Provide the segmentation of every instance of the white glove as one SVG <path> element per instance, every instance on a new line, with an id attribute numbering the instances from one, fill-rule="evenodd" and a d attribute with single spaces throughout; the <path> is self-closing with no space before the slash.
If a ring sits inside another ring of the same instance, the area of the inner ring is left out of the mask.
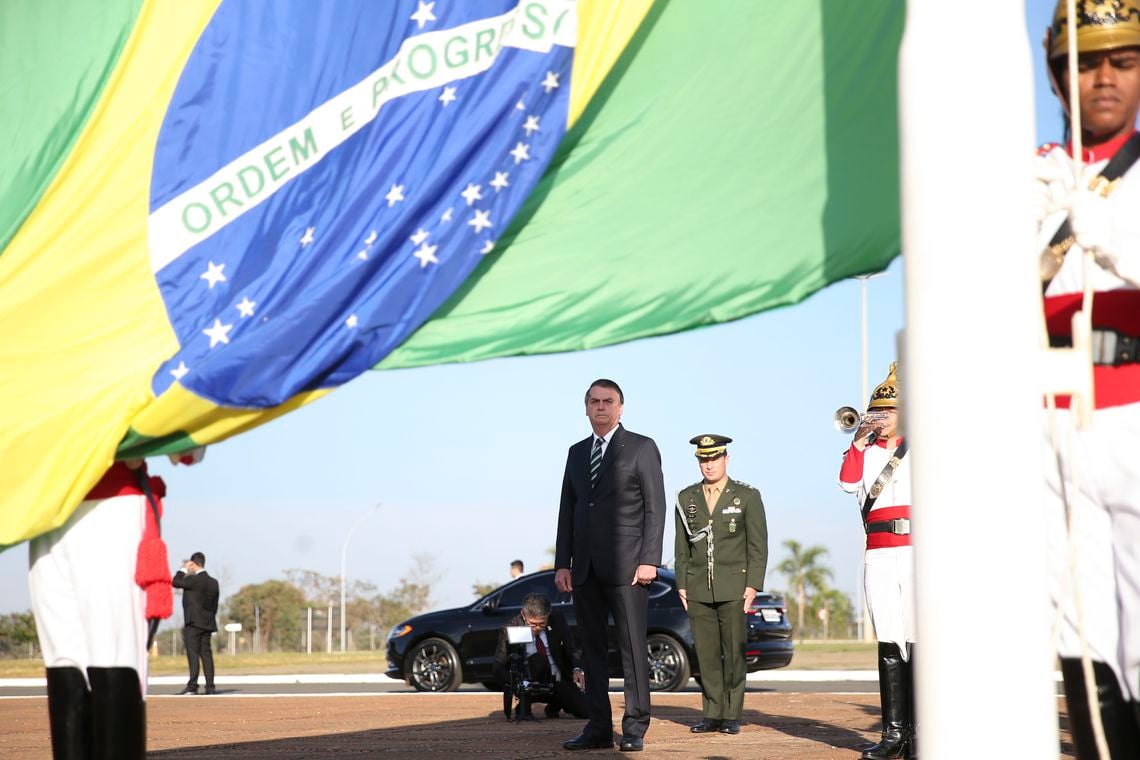
<path id="1" fill-rule="evenodd" d="M 1033 204 L 1036 220 L 1039 226 L 1053 213 L 1069 207 L 1075 187 L 1072 164 L 1068 162 L 1068 157 L 1062 153 L 1052 151 L 1044 155 L 1035 157 L 1035 173 L 1033 189 Z"/>
<path id="2" fill-rule="evenodd" d="M 197 464 L 203 460 L 206 449 L 205 445 L 187 451 L 175 454 L 169 454 L 168 457 L 171 463 L 175 465 L 179 464 L 188 465 Z"/>
<path id="3" fill-rule="evenodd" d="M 1133 250 L 1121 243 L 1121 237 L 1114 222 L 1113 209 L 1108 199 L 1093 191 L 1082 190 L 1074 195 L 1070 215 L 1070 221 L 1076 242 L 1081 248 L 1091 252 L 1099 266 L 1136 287 L 1140 287 L 1140 247 L 1132 246 Z"/>
<path id="4" fill-rule="evenodd" d="M 1073 195 L 1070 208 L 1070 222 L 1076 242 L 1082 249 L 1092 252 L 1098 264 L 1107 269 L 1114 271 L 1118 260 L 1113 243 L 1113 226 L 1112 211 L 1106 199 L 1091 191 L 1082 190 Z"/>

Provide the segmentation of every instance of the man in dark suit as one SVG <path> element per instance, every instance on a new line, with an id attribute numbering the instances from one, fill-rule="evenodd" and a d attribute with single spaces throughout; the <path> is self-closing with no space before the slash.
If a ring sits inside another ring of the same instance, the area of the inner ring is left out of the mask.
<path id="1" fill-rule="evenodd" d="M 558 612 L 552 612 L 550 600 L 542 594 L 528 594 L 523 600 L 520 614 L 508 622 L 500 631 L 495 660 L 495 677 L 505 684 L 509 682 L 510 658 L 507 627 L 518 626 L 529 626 L 533 641 L 526 645 L 526 670 L 529 681 L 545 684 L 553 684 L 554 692 L 545 708 L 546 717 L 554 718 L 562 709 L 580 718 L 587 718 L 587 708 L 583 691 L 585 683 L 583 671 L 579 665 L 579 655 L 573 646 L 564 617 Z M 520 699 L 520 719 L 529 719 L 530 704 Z"/>
<path id="2" fill-rule="evenodd" d="M 650 720 L 649 676 L 646 638 L 648 591 L 660 565 L 666 508 L 660 452 L 652 439 L 626 430 L 619 424 L 625 399 L 617 383 L 601 378 L 590 385 L 584 402 L 594 434 L 569 448 L 562 490 L 556 544 L 556 585 L 561 592 L 572 592 L 583 649 L 589 718 L 580 735 L 562 745 L 572 750 L 613 746 L 612 711 L 608 695 L 608 617 L 613 616 L 623 666 L 625 706 L 620 747 L 621 751 L 641 751 Z"/>
<path id="3" fill-rule="evenodd" d="M 187 686 L 179 694 L 198 694 L 198 672 L 200 659 L 206 682 L 205 689 L 206 694 L 215 694 L 214 671 L 211 642 L 212 634 L 217 631 L 216 616 L 220 594 L 218 582 L 206 573 L 204 553 L 195 552 L 173 578 L 172 585 L 183 590 L 184 642 L 189 665 L 189 678 Z"/>

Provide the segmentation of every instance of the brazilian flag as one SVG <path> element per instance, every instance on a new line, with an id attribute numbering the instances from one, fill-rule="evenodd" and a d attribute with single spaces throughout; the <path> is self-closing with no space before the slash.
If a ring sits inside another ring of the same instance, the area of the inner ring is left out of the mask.
<path id="1" fill-rule="evenodd" d="M 6 135 L 0 171 L 0 545 L 18 543 L 61 524 L 114 459 L 169 453 L 225 439 L 310 402 L 367 370 L 583 349 L 722 322 L 799 301 L 830 282 L 883 268 L 899 252 L 895 61 L 903 22 L 901 0 L 771 2 L 754 0 L 335 0 L 10 0 L 0 5 L 0 119 Z"/>

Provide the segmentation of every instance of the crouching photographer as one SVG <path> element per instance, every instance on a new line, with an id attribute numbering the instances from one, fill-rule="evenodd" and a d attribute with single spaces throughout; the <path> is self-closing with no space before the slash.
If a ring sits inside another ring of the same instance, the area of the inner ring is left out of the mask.
<path id="1" fill-rule="evenodd" d="M 529 594 L 523 600 L 520 615 L 510 621 L 500 631 L 495 660 L 495 675 L 504 685 L 504 706 L 507 716 L 519 720 L 534 719 L 529 710 L 534 702 L 545 703 L 545 715 L 549 718 L 557 717 L 562 709 L 579 718 L 588 718 L 584 693 L 585 683 L 583 672 L 578 666 L 579 656 L 572 643 L 565 620 L 559 612 L 552 612 L 550 600 L 542 594 Z M 518 703 L 512 712 L 512 704 Z"/>

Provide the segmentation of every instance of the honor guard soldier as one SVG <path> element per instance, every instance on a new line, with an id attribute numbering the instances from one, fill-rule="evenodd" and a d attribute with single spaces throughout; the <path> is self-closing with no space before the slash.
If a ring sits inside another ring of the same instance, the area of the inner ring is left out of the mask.
<path id="1" fill-rule="evenodd" d="M 746 613 L 764 582 L 768 551 L 766 517 L 760 493 L 750 485 L 727 477 L 727 445 L 733 439 L 718 435 L 703 435 L 692 438 L 703 479 L 678 493 L 675 548 L 677 589 L 691 621 L 702 689 L 702 720 L 690 729 L 693 733 L 739 734 L 746 675 L 745 645 L 747 638 Z"/>
<path id="2" fill-rule="evenodd" d="M 1084 167 L 1078 179 L 1071 145 L 1045 145 L 1037 155 L 1037 203 L 1045 316 L 1050 342 L 1055 347 L 1072 346 L 1072 316 L 1081 307 L 1086 279 L 1092 290 L 1091 341 L 1095 405 L 1089 429 L 1074 431 L 1068 397 L 1058 397 L 1050 422 L 1060 446 L 1046 446 L 1047 507 L 1054 600 L 1062 612 L 1059 651 L 1075 754 L 1079 759 L 1098 757 L 1088 696 L 1093 687 L 1111 758 L 1140 758 L 1140 467 L 1135 453 L 1140 449 L 1140 212 L 1140 136 L 1135 127 L 1140 103 L 1140 1 L 1076 2 L 1077 82 L 1070 81 L 1067 63 L 1068 37 L 1066 2 L 1058 2 L 1046 40 L 1047 62 L 1058 97 L 1067 110 L 1071 87 L 1078 86 Z M 1086 686 L 1081 666 L 1082 637 L 1091 656 L 1095 682 Z M 1077 597 L 1083 611 L 1084 631 L 1078 629 Z M 1070 542 L 1075 558 L 1075 578 L 1070 576 Z M 1066 526 L 1069 513 L 1074 527 L 1070 536 Z"/>
<path id="3" fill-rule="evenodd" d="M 897 363 L 892 363 L 886 380 L 875 388 L 854 439 L 845 455 L 839 479 L 842 489 L 858 495 L 864 529 L 867 537 L 864 558 L 865 595 L 878 643 L 878 664 L 883 728 L 880 742 L 862 753 L 863 760 L 916 756 L 913 696 L 913 668 L 915 625 L 913 562 L 910 531 L 911 477 L 906 442 L 898 433 L 899 384 L 896 375 Z"/>

